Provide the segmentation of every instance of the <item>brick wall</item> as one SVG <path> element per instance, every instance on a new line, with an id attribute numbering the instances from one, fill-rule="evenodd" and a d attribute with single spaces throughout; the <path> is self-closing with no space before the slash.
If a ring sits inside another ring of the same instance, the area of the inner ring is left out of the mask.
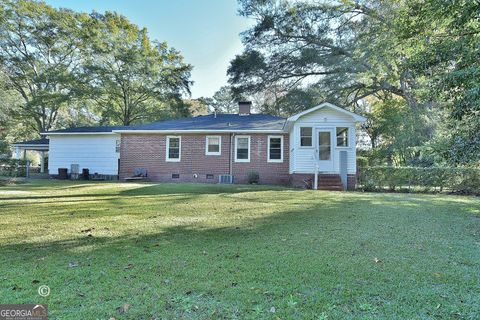
<path id="1" fill-rule="evenodd" d="M 230 166 L 231 149 L 230 134 L 221 134 L 221 155 L 205 155 L 206 141 L 206 135 L 198 134 L 181 134 L 181 162 L 166 162 L 166 135 L 152 134 L 122 134 L 121 140 L 120 169 L 120 179 L 132 176 L 136 168 L 146 168 L 149 178 L 154 181 L 171 182 L 191 182 L 218 183 L 218 175 L 229 174 Z M 267 163 L 268 134 L 250 134 L 251 139 L 250 158 L 250 163 L 238 163 L 232 160 L 232 171 L 236 183 L 247 183 L 247 171 L 254 170 L 259 173 L 261 184 L 288 184 L 289 178 L 288 169 L 289 151 L 288 135 L 284 135 L 283 163 Z M 214 174 L 213 179 L 207 179 L 206 174 Z M 172 178 L 172 174 L 178 174 L 179 178 Z"/>

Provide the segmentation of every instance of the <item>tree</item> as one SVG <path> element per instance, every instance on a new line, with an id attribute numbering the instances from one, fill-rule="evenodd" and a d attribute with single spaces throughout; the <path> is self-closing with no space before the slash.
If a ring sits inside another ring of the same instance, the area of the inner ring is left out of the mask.
<path id="1" fill-rule="evenodd" d="M 426 146 L 427 153 L 437 157 L 437 161 L 455 165 L 480 165 L 480 84 L 479 80 L 480 68 L 480 23 L 478 17 L 480 10 L 480 1 L 460 0 L 447 1 L 437 0 L 420 1 L 416 0 L 407 2 L 402 11 L 398 13 L 397 23 L 403 27 L 400 40 L 415 43 L 409 63 L 417 78 L 425 78 L 426 84 L 424 94 L 428 100 L 437 102 L 438 112 L 443 118 L 434 140 Z"/>
<path id="2" fill-rule="evenodd" d="M 389 145 L 404 153 L 397 156 L 401 163 L 409 163 L 419 157 L 418 150 L 422 145 L 450 164 L 478 164 L 480 160 L 480 116 L 479 58 L 480 28 L 478 17 L 480 6 L 479 1 L 459 0 L 448 1 L 440 0 L 385 1 L 380 0 L 304 1 L 286 1 L 240 0 L 242 15 L 256 19 L 257 23 L 242 35 L 246 49 L 231 62 L 228 72 L 232 86 L 236 92 L 249 93 L 281 88 L 283 92 L 277 90 L 275 96 L 281 99 L 294 90 L 304 90 L 312 87 L 323 93 L 324 99 L 344 106 L 353 111 L 361 110 L 360 106 L 375 101 L 382 101 L 375 106 L 377 114 L 370 115 L 373 120 L 378 114 L 386 117 L 387 123 L 394 124 L 396 116 L 389 114 L 391 106 L 401 100 L 408 109 L 402 109 L 408 116 L 400 118 L 402 128 L 412 131 L 416 139 L 410 139 L 397 134 Z M 388 132 L 381 134 L 380 140 L 387 141 Z M 370 122 L 370 133 L 375 135 L 375 126 Z M 439 128 L 433 141 L 429 143 L 435 128 Z M 276 113 L 280 104 L 276 103 L 272 113 Z"/>
<path id="3" fill-rule="evenodd" d="M 181 55 L 174 48 L 168 48 L 166 43 L 151 42 L 148 37 L 146 29 L 140 29 L 122 16 L 115 13 L 108 12 L 103 15 L 99 14 L 91 15 L 95 20 L 94 31 L 96 35 L 84 67 L 84 90 L 100 109 L 103 123 L 120 124 L 126 125 L 151 120 L 157 120 L 170 105 L 181 103 L 181 95 L 185 93 L 189 94 L 191 66 L 184 63 Z"/>
<path id="4" fill-rule="evenodd" d="M 72 102 L 76 94 L 76 83 L 74 74 L 78 69 L 81 62 L 79 51 L 88 42 L 86 33 L 82 33 L 83 25 L 88 23 L 88 16 L 63 9 L 57 10 L 41 2 L 37 2 L 21 0 L 2 0 L 0 10 L 0 63 L 6 76 L 6 83 L 9 89 L 15 90 L 20 96 L 22 100 L 16 113 L 17 118 L 22 119 L 38 133 L 49 130 L 55 123 L 60 110 Z"/>
<path id="5" fill-rule="evenodd" d="M 202 98 L 203 102 L 209 106 L 213 110 L 220 113 L 234 113 L 238 110 L 237 98 L 234 94 L 229 86 L 222 86 L 219 90 L 215 92 L 211 98 Z"/>
<path id="6" fill-rule="evenodd" d="M 385 93 L 393 94 L 403 98 L 412 108 L 416 108 L 418 104 L 413 94 L 414 84 L 410 70 L 401 62 L 407 59 L 407 54 L 397 48 L 396 37 L 389 31 L 396 6 L 394 2 L 374 1 L 365 2 L 347 0 L 339 2 L 281 1 L 241 0 L 241 14 L 256 19 L 257 24 L 242 34 L 246 50 L 232 61 L 228 71 L 231 82 L 237 91 L 244 92 L 260 91 L 273 84 L 284 88 L 288 91 L 299 86 L 312 85 L 326 93 L 326 99 L 346 105 L 352 104 L 368 96 Z"/>

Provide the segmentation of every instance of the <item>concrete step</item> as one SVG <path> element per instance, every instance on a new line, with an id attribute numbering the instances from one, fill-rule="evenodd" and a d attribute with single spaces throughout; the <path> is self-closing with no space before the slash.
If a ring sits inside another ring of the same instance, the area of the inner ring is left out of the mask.
<path id="1" fill-rule="evenodd" d="M 337 191 L 344 191 L 343 186 L 341 186 L 335 185 L 337 186 L 331 185 L 333 186 L 320 186 L 319 185 L 318 190 Z"/>

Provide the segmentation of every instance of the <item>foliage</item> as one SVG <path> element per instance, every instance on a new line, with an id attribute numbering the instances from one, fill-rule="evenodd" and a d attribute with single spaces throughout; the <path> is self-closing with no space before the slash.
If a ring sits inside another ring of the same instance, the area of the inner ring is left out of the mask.
<path id="1" fill-rule="evenodd" d="M 49 305 L 49 316 L 54 319 L 276 319 L 380 319 L 457 318 L 476 319 L 478 312 L 477 284 L 480 256 L 477 231 L 480 227 L 478 198 L 466 196 L 313 191 L 260 186 L 183 184 L 97 183 L 37 180 L 27 184 L 1 187 L 0 200 L 2 230 L 0 264 L 1 275 L 0 300 L 4 303 L 19 303 L 32 300 Z M 45 283 L 52 289 L 49 297 L 40 297 L 37 293 L 38 286 Z"/>
<path id="2" fill-rule="evenodd" d="M 371 1 L 367 3 L 356 1 L 330 2 L 241 0 L 241 15 L 257 20 L 257 24 L 242 34 L 246 49 L 242 54 L 235 57 L 228 71 L 231 81 L 239 91 L 258 91 L 270 85 L 275 84 L 289 88 L 307 84 L 312 85 L 328 93 L 326 98 L 331 101 L 339 100 L 345 104 L 354 103 L 365 97 L 380 93 L 389 93 L 405 98 L 413 108 L 417 105 L 411 93 L 409 72 L 403 66 L 404 52 L 396 46 L 396 36 L 390 31 L 391 25 L 388 21 L 394 17 L 396 4 L 392 2 Z"/>
<path id="3" fill-rule="evenodd" d="M 446 163 L 455 165 L 476 164 L 480 163 L 480 92 L 480 82 L 478 81 L 480 73 L 480 23 L 478 16 L 480 5 L 478 1 L 463 0 L 447 1 L 438 0 L 420 1 L 408 1 L 404 9 L 400 12 L 401 18 L 397 20 L 398 24 L 407 22 L 407 27 L 403 27 L 402 41 L 408 41 L 416 43 L 409 64 L 417 77 L 424 77 L 427 84 L 425 94 L 429 100 L 438 101 L 440 109 L 445 113 L 444 121 L 433 142 L 427 146 L 428 150 Z"/>
<path id="4" fill-rule="evenodd" d="M 367 167 L 369 164 L 369 159 L 367 157 L 363 156 L 357 155 L 356 159 L 356 163 L 357 167 L 363 168 L 361 167 Z"/>
<path id="5" fill-rule="evenodd" d="M 141 29 L 119 14 L 108 12 L 102 15 L 97 13 L 92 15 L 94 25 L 92 29 L 96 36 L 92 44 L 90 53 L 84 66 L 84 80 L 89 98 L 93 99 L 101 110 L 104 123 L 119 123 L 125 125 L 146 121 L 158 120 L 159 111 L 166 108 L 175 100 L 181 102 L 181 93 L 189 93 L 191 66 L 184 63 L 181 55 L 174 49 L 168 47 L 166 43 L 151 42 L 145 28 Z"/>
<path id="6" fill-rule="evenodd" d="M 42 2 L 36 2 L 25 0 L 2 0 L 0 11 L 0 63 L 2 71 L 6 74 L 8 88 L 17 92 L 22 100 L 16 113 L 16 117 L 24 120 L 38 133 L 48 130 L 53 127 L 61 109 L 66 107 L 76 97 L 76 87 L 75 74 L 78 70 L 81 60 L 79 53 L 88 41 L 88 34 L 85 30 L 84 26 L 89 20 L 85 14 L 78 14 L 65 9 L 55 9 Z"/>
<path id="7" fill-rule="evenodd" d="M 258 184 L 259 182 L 260 177 L 258 172 L 256 171 L 249 171 L 247 174 L 247 180 L 249 184 Z"/>
<path id="8" fill-rule="evenodd" d="M 229 86 L 223 86 L 210 98 L 202 98 L 203 102 L 216 112 L 221 113 L 225 113 L 229 114 L 236 113 L 238 110 L 237 98 Z"/>
<path id="9" fill-rule="evenodd" d="M 480 169 L 476 168 L 429 167 L 428 168 L 412 167 L 372 166 L 374 167 L 364 167 L 359 169 L 360 175 L 360 183 L 363 189 L 368 191 L 377 190 L 382 190 L 387 187 L 390 190 L 403 190 L 412 191 L 416 188 L 422 188 L 426 191 L 437 190 L 442 191 L 447 190 L 451 192 L 473 194 L 480 194 Z"/>
<path id="10" fill-rule="evenodd" d="M 150 40 L 146 29 L 142 29 L 116 13 L 93 14 L 78 13 L 65 9 L 57 9 L 42 2 L 26 0 L 0 0 L 0 100 L 0 138 L 6 142 L 0 146 L 0 152 L 6 152 L 8 143 L 38 137 L 38 133 L 57 128 L 104 124 L 127 124 L 190 115 L 190 105 L 183 101 L 183 95 L 189 93 L 191 66 L 185 63 L 179 52 L 164 43 Z M 6 96 L 9 103 L 2 100 Z"/>
<path id="11" fill-rule="evenodd" d="M 382 161 L 403 165 L 427 163 L 432 160 L 455 165 L 480 163 L 480 121 L 479 58 L 480 24 L 478 18 L 480 2 L 467 0 L 359 1 L 286 1 L 240 0 L 240 14 L 255 20 L 255 25 L 241 35 L 246 49 L 233 59 L 228 70 L 230 81 L 235 91 L 244 94 L 268 94 L 275 102 L 270 104 L 269 112 L 280 115 L 283 111 L 277 101 L 295 91 L 306 91 L 314 89 L 322 93 L 318 97 L 344 106 L 352 111 L 363 112 L 371 119 L 365 128 L 371 139 L 373 149 L 379 148 L 386 157 Z M 422 157 L 424 150 L 431 151 Z"/>
<path id="12" fill-rule="evenodd" d="M 22 159 L 18 159 L 0 158 L 0 176 L 17 177 L 21 177 L 25 176 L 25 167 L 27 163 L 26 161 Z"/>

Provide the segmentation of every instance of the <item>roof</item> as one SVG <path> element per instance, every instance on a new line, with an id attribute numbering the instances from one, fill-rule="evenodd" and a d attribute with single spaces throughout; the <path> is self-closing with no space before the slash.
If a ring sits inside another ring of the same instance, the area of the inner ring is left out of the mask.
<path id="1" fill-rule="evenodd" d="M 18 142 L 13 143 L 14 146 L 48 146 L 49 144 L 49 139 L 45 138 L 43 138 L 39 139 L 26 141 Z"/>
<path id="2" fill-rule="evenodd" d="M 219 114 L 215 115 L 208 115 L 155 122 L 149 124 L 125 126 L 109 126 L 81 127 L 62 129 L 43 133 L 44 135 L 69 133 L 67 134 L 96 134 L 116 132 L 131 132 L 154 131 L 176 132 L 177 131 L 189 131 L 193 132 L 197 131 L 226 131 L 230 132 L 241 131 L 254 131 L 273 132 L 283 130 L 286 119 L 284 118 L 263 114 L 240 115 L 236 114 Z"/>
<path id="3" fill-rule="evenodd" d="M 344 114 L 351 116 L 355 121 L 360 122 L 365 122 L 366 118 L 362 116 L 332 104 L 327 102 L 325 102 L 318 105 L 316 106 L 299 113 L 292 116 L 287 119 L 287 121 L 292 122 L 297 120 L 301 117 L 305 115 L 323 108 L 327 107 L 337 111 Z"/>
<path id="4" fill-rule="evenodd" d="M 355 121 L 362 122 L 366 120 L 364 117 L 341 108 L 329 103 L 323 103 L 319 105 L 297 114 L 287 119 L 265 114 L 252 114 L 248 115 L 228 114 L 212 114 L 201 116 L 161 121 L 148 124 L 125 126 L 108 126 L 80 127 L 57 130 L 41 133 L 44 135 L 67 134 L 102 134 L 133 132 L 141 133 L 152 132 L 254 132 L 284 132 L 286 121 L 291 122 L 295 121 L 302 116 L 322 108 L 328 107 L 350 116 Z"/>
<path id="5" fill-rule="evenodd" d="M 140 125 L 128 127 L 124 129 L 119 129 L 118 131 L 129 130 L 159 130 L 166 131 L 171 130 L 175 131 L 186 130 L 193 130 L 220 131 L 224 130 L 229 131 L 253 131 L 260 130 L 265 131 L 270 130 L 274 131 L 283 129 L 285 121 L 285 118 L 278 117 L 264 114 L 252 114 L 248 115 L 228 114 L 219 114 L 215 115 L 211 114 L 209 115 L 171 120 L 156 122 L 149 124 Z"/>
<path id="6" fill-rule="evenodd" d="M 128 128 L 128 126 L 88 126 L 90 127 L 85 126 L 83 127 L 75 127 L 45 132 L 42 134 L 61 133 L 110 133 L 114 130 L 119 130 L 124 128 Z"/>

